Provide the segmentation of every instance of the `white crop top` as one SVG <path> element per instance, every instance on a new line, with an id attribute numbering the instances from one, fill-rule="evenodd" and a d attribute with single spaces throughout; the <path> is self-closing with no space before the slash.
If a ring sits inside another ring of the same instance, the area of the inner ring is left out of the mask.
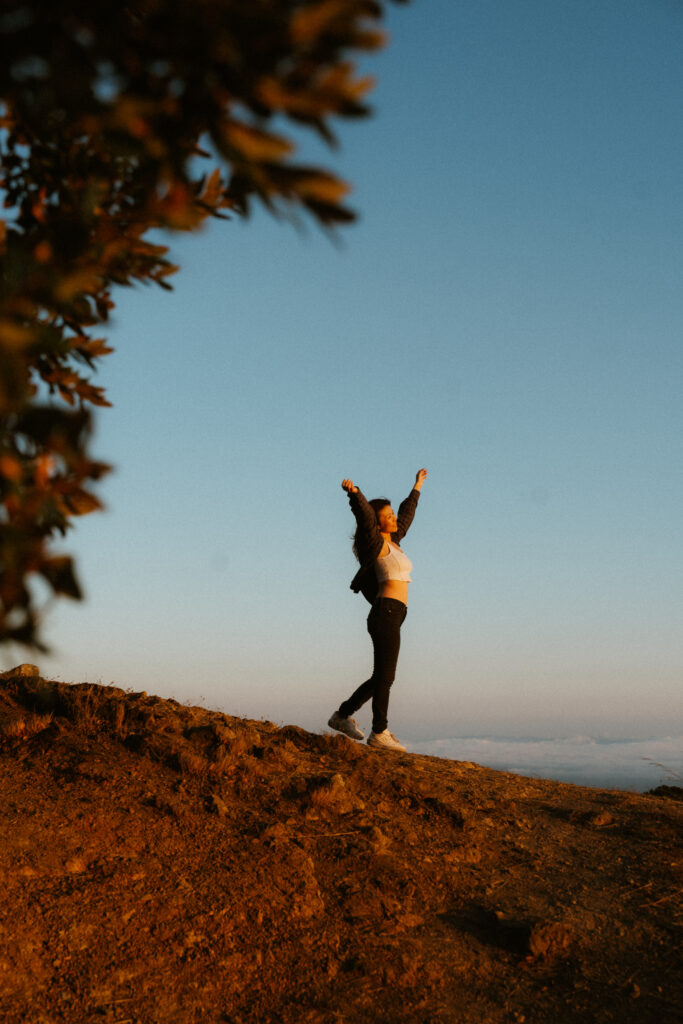
<path id="1" fill-rule="evenodd" d="M 386 556 L 378 558 L 375 563 L 375 568 L 377 579 L 380 584 L 392 580 L 407 582 L 411 582 L 412 562 L 402 550 L 389 541 L 389 552 Z"/>

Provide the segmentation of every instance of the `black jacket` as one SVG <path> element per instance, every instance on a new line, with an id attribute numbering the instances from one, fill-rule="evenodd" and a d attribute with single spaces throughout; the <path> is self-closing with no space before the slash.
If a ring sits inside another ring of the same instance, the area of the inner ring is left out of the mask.
<path id="1" fill-rule="evenodd" d="M 360 568 L 349 587 L 356 593 L 361 592 L 369 603 L 373 604 L 378 592 L 378 583 L 373 568 L 384 544 L 380 531 L 375 512 L 360 490 L 348 494 L 350 506 L 359 527 L 357 545 Z M 411 525 L 416 510 L 420 492 L 414 488 L 399 507 L 397 517 L 397 529 L 391 536 L 394 543 L 399 544 Z"/>

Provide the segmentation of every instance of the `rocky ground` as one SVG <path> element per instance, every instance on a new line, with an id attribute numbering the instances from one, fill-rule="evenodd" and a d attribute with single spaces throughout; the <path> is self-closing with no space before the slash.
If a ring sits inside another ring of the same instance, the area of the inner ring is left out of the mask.
<path id="1" fill-rule="evenodd" d="M 310 734 L 299 728 L 241 719 L 114 687 L 51 683 L 25 667 L 0 677 L 0 1014 L 5 1024 L 305 1024 L 395 1022 L 430 1024 L 667 1024 L 681 1021 L 681 916 L 680 789 L 649 795 L 592 789 L 523 777 L 431 757 L 375 751 L 339 736 Z"/>

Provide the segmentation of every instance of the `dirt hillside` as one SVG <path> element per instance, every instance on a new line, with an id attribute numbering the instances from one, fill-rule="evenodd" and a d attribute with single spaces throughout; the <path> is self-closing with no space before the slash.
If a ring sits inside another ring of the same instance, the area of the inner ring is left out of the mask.
<path id="1" fill-rule="evenodd" d="M 681 1021 L 681 817 L 680 790 L 645 796 L 531 779 L 438 758 L 376 751 L 341 737 L 242 719 L 108 686 L 55 684 L 25 668 L 0 676 L 0 1017 L 5 1024 L 363 1024 L 388 1021 L 427 1024 L 670 1024 Z"/>

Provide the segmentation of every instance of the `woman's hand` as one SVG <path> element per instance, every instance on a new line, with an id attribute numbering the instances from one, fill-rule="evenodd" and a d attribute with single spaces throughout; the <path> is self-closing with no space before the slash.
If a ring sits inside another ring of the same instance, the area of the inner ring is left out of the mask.
<path id="1" fill-rule="evenodd" d="M 427 476 L 428 472 L 426 468 L 421 468 L 416 475 L 416 479 L 414 489 L 420 491 L 422 487 L 424 481 Z"/>
<path id="2" fill-rule="evenodd" d="M 344 479 L 341 485 L 347 494 L 357 493 L 358 489 L 354 484 L 352 480 L 348 479 Z"/>

